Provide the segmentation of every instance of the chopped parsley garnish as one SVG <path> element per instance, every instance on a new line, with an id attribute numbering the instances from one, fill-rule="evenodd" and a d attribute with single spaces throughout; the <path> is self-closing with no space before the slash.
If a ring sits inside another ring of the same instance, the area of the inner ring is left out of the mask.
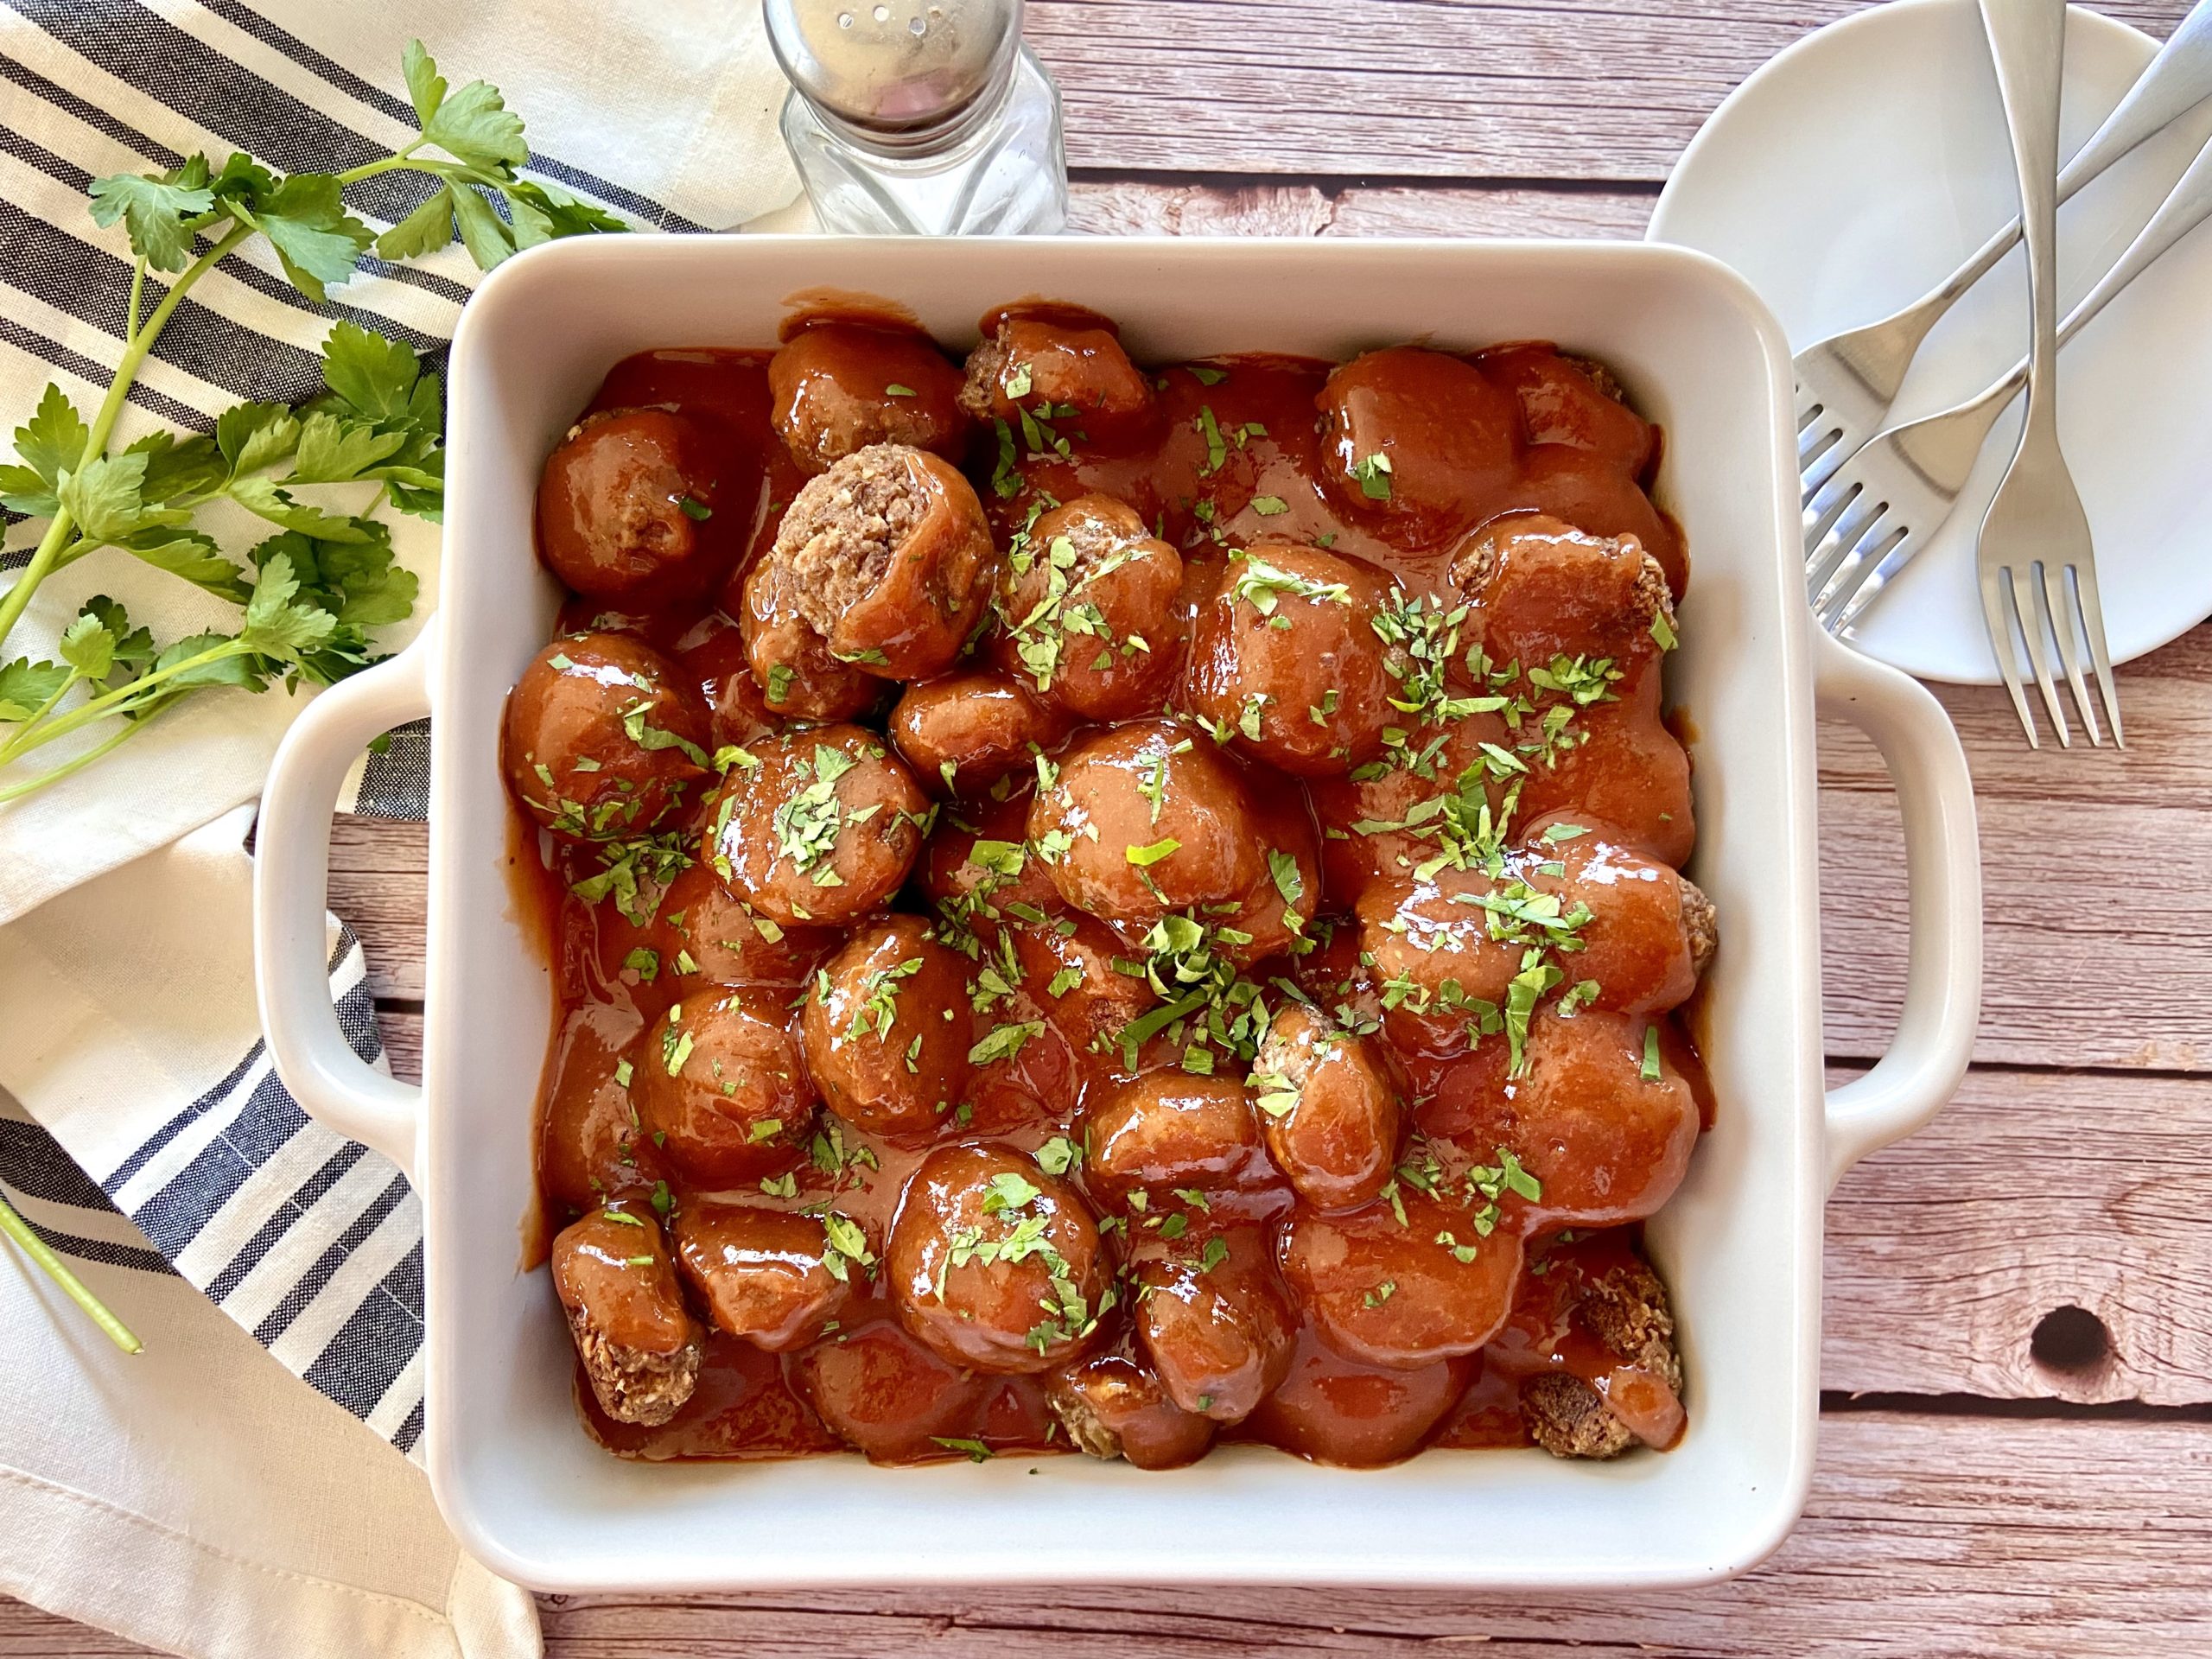
<path id="1" fill-rule="evenodd" d="M 972 1065 L 982 1065 L 1015 1058 L 1029 1040 L 1042 1033 L 1044 1027 L 1041 1021 L 1001 1024 L 971 1047 L 968 1058 Z"/>
<path id="2" fill-rule="evenodd" d="M 1175 837 L 1166 837 L 1144 847 L 1128 846 L 1125 847 L 1125 857 L 1129 864 L 1141 868 L 1148 868 L 1170 856 L 1179 849 L 1181 844 Z"/>
<path id="3" fill-rule="evenodd" d="M 712 508 L 688 495 L 678 499 L 677 506 L 683 514 L 696 522 L 703 522 L 712 518 Z"/>
<path id="4" fill-rule="evenodd" d="M 1272 495 L 1260 495 L 1253 498 L 1249 504 L 1253 511 L 1262 516 L 1277 516 L 1284 514 L 1289 511 L 1288 505 L 1282 498 Z"/>
<path id="5" fill-rule="evenodd" d="M 1277 607 L 1279 595 L 1287 594 L 1312 601 L 1333 602 L 1349 607 L 1354 602 L 1348 586 L 1342 582 L 1323 582 L 1294 574 L 1249 553 L 1240 561 L 1241 569 L 1231 586 L 1231 592 L 1254 607 L 1263 616 L 1273 616 Z"/>
<path id="6" fill-rule="evenodd" d="M 1390 499 L 1392 464 L 1388 454 L 1379 451 L 1354 462 L 1351 469 L 1351 475 L 1360 486 L 1363 495 L 1370 499 L 1384 500 Z"/>
<path id="7" fill-rule="evenodd" d="M 777 806 L 771 818 L 781 853 L 801 872 L 810 871 L 831 854 L 846 821 L 859 821 L 873 809 L 849 815 L 836 792 L 836 781 L 858 765 L 852 756 L 829 744 L 817 743 L 810 760 L 796 759 L 793 768 L 803 776 L 810 772 L 814 781 Z M 817 886 L 836 885 L 833 872 L 824 871 L 814 876 Z"/>
<path id="8" fill-rule="evenodd" d="M 1657 1026 L 1647 1026 L 1644 1038 L 1640 1077 L 1644 1082 L 1656 1082 L 1661 1078 L 1660 1039 Z"/>
<path id="9" fill-rule="evenodd" d="M 1207 454 L 1206 462 L 1198 470 L 1200 477 L 1207 476 L 1219 470 L 1226 461 L 1227 446 L 1210 405 L 1203 405 L 1195 423 L 1205 443 Z"/>
<path id="10" fill-rule="evenodd" d="M 918 973 L 923 966 L 923 958 L 916 957 L 881 969 L 870 969 L 862 978 L 862 994 L 851 1020 L 836 1044 L 855 1040 L 872 1025 L 880 1043 L 887 1038 L 898 1016 L 897 1000 L 900 982 Z"/>
<path id="11" fill-rule="evenodd" d="M 931 1442 L 949 1450 L 963 1452 L 971 1462 L 979 1464 L 990 1460 L 995 1454 L 979 1439 L 939 1436 L 930 1436 Z"/>
<path id="12" fill-rule="evenodd" d="M 894 397 L 912 397 L 918 395 L 914 388 L 897 383 L 891 383 L 885 387 L 885 396 Z"/>

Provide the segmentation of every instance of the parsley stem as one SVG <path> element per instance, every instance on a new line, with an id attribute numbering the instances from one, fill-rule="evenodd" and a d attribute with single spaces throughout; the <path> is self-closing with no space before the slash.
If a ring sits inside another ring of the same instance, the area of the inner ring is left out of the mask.
<path id="1" fill-rule="evenodd" d="M 60 1287 L 125 1354 L 141 1352 L 143 1344 L 72 1271 L 4 1199 L 0 1198 L 0 1232 L 4 1232 Z"/>
<path id="2" fill-rule="evenodd" d="M 136 335 L 139 327 L 143 286 L 147 265 L 146 259 L 142 256 L 135 259 L 127 317 L 126 339 Z"/>
<path id="3" fill-rule="evenodd" d="M 376 162 L 339 172 L 334 175 L 342 188 L 391 171 L 409 167 L 428 167 L 428 163 L 412 162 L 408 159 L 428 141 L 419 134 L 415 139 L 391 155 Z"/>
<path id="4" fill-rule="evenodd" d="M 46 721 L 35 733 L 27 728 L 0 747 L 0 766 L 110 714 L 132 712 L 132 704 L 153 700 L 143 696 L 166 680 L 229 657 L 248 653 L 251 648 L 235 637 L 206 651 L 152 671 L 118 688 L 94 697 L 67 715 Z M 0 801 L 9 798 L 0 793 Z"/>
<path id="5" fill-rule="evenodd" d="M 54 768 L 24 783 L 0 786 L 0 804 L 33 794 L 105 756 L 127 739 L 146 728 L 168 705 L 159 705 L 140 719 L 124 724 L 116 733 L 92 748 Z"/>

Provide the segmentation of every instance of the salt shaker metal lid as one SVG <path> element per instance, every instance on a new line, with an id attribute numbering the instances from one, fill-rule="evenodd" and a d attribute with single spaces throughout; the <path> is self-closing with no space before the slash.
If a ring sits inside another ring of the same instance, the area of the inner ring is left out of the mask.
<path id="1" fill-rule="evenodd" d="M 764 16 L 772 48 L 789 79 L 821 119 L 855 143 L 887 154 L 934 148 L 954 143 L 993 114 L 1009 84 L 1020 41 L 1023 0 L 764 0 Z"/>

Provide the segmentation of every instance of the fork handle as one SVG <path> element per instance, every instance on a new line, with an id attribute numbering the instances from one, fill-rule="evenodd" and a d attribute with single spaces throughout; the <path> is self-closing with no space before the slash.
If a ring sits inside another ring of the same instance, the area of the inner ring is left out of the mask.
<path id="1" fill-rule="evenodd" d="M 2053 373 L 2057 348 L 2056 232 L 2058 132 L 2067 0 L 1979 0 L 1995 67 L 2018 174 L 2031 301 L 2031 346 L 2029 356 L 2027 418 L 2031 428 L 2056 426 Z"/>

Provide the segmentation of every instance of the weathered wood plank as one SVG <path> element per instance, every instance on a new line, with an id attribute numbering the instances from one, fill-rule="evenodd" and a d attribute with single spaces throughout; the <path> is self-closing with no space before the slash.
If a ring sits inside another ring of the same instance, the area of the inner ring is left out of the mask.
<path id="1" fill-rule="evenodd" d="M 1854 0 L 1739 0 L 1689 10 L 1669 0 L 1038 0 L 1028 13 L 1025 33 L 1056 77 L 1066 99 L 1069 158 L 1078 168 L 1347 176 L 1395 175 L 1458 179 L 1659 181 L 1719 99 L 1760 64 L 1814 28 L 1863 8 Z M 2097 8 L 2164 36 L 2187 9 L 2186 0 L 2109 0 Z"/>
<path id="2" fill-rule="evenodd" d="M 1640 238 L 1657 196 L 1652 189 L 1599 185 L 1587 188 L 1492 187 L 1319 186 L 1301 183 L 1224 185 L 1141 179 L 1077 180 L 1072 190 L 1071 228 L 1092 234 L 1319 236 L 1521 236 Z"/>
<path id="3" fill-rule="evenodd" d="M 2202 1653 L 2212 1641 L 2212 1439 L 2198 1423 L 2123 1421 L 2045 1421 L 1869 1412 L 1832 1414 L 1822 1421 L 1821 1461 L 1806 1519 L 1770 1562 L 1733 1584 L 1695 1591 L 1618 1597 L 1467 1597 L 1434 1591 L 1096 1587 L 776 1592 L 680 1599 L 588 1597 L 541 1599 L 549 1659 L 628 1659 L 639 1654 L 683 1654 L 696 1659 L 855 1659 L 925 1652 L 976 1659 L 1033 1655 L 1044 1643 L 1067 1659 L 1116 1659 L 1135 1651 L 1165 1659 L 1226 1659 L 1299 1650 L 1392 1656 L 1476 1644 L 1494 1659 L 1535 1659 L 1569 1644 L 1583 1654 L 1707 1659 L 1813 1659 L 1845 1652 L 1871 1659 L 2137 1659 L 2145 1652 Z M 148 1650 L 0 1600 L 0 1653 L 10 1659 L 105 1659 Z"/>

